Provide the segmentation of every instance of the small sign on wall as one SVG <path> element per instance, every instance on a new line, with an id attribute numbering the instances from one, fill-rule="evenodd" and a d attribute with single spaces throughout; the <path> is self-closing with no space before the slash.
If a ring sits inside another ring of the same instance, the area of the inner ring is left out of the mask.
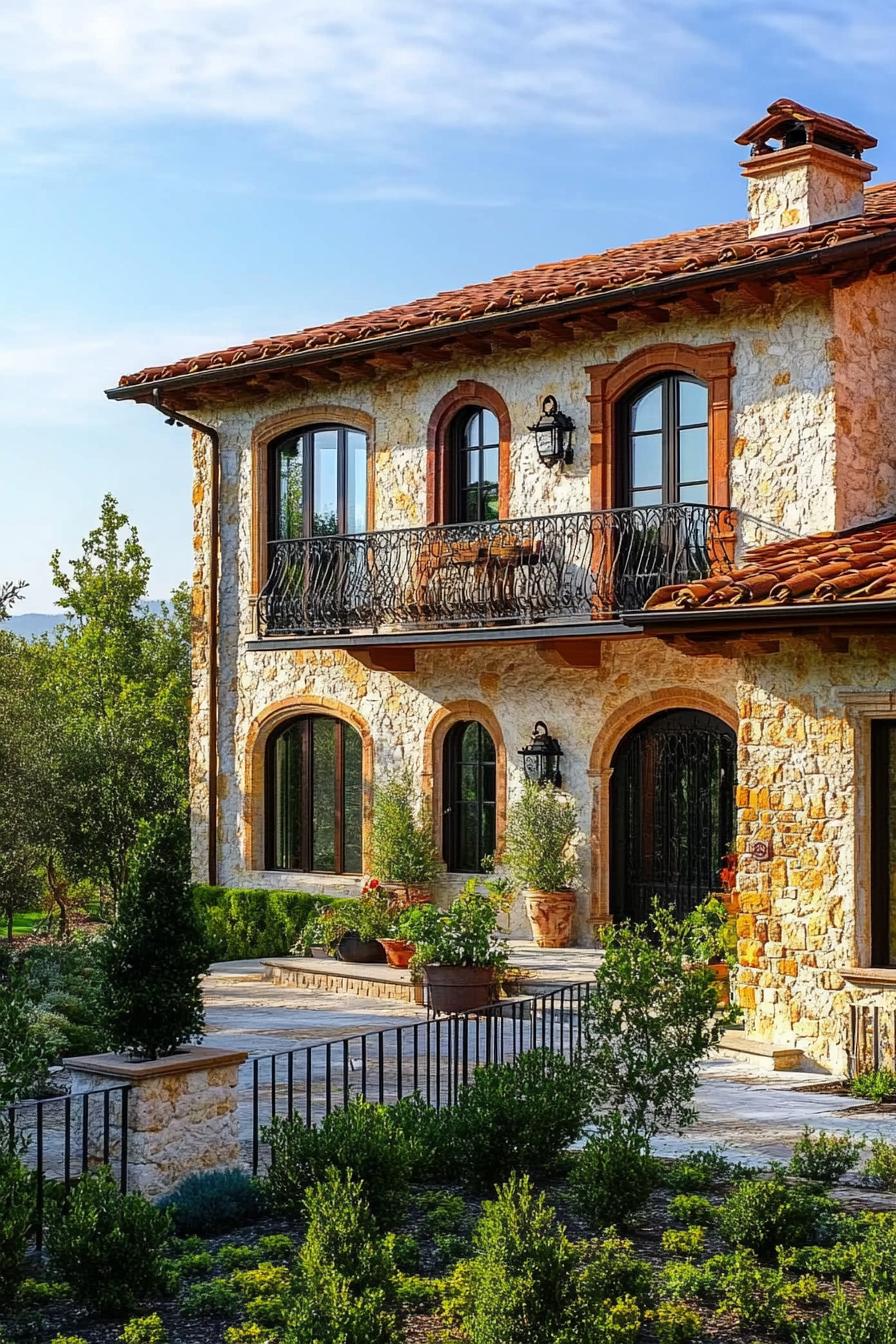
<path id="1" fill-rule="evenodd" d="M 752 843 L 749 851 L 752 857 L 758 861 L 769 861 L 772 857 L 772 844 L 771 840 L 757 840 Z"/>

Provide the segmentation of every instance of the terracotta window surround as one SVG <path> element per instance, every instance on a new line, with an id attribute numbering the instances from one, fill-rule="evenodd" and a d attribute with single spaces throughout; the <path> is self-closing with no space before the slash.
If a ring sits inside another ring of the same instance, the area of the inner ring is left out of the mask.
<path id="1" fill-rule="evenodd" d="M 426 519 L 429 524 L 445 523 L 451 520 L 452 484 L 450 431 L 456 414 L 465 407 L 480 406 L 493 412 L 497 418 L 499 427 L 498 508 L 500 518 L 508 518 L 510 498 L 510 458 L 511 422 L 506 403 L 495 389 L 476 380 L 460 380 L 457 386 L 440 399 L 430 417 L 427 433 L 427 482 Z"/>
<path id="2" fill-rule="evenodd" d="M 245 785 L 243 799 L 243 856 L 246 870 L 265 871 L 265 773 L 266 747 L 272 732 L 287 721 L 299 716 L 321 714 L 341 720 L 354 728 L 360 735 L 362 746 L 362 873 L 369 865 L 369 849 L 372 814 L 372 788 L 374 757 L 373 738 L 368 724 L 358 713 L 345 704 L 326 696 L 300 695 L 280 700 L 268 706 L 253 722 L 248 731 L 245 747 Z"/>
<path id="3" fill-rule="evenodd" d="M 618 410 L 621 400 L 639 384 L 653 375 L 668 373 L 686 373 L 705 383 L 709 390 L 709 504 L 723 507 L 729 504 L 729 484 L 728 473 L 730 450 L 731 383 L 735 370 L 731 362 L 735 343 L 726 342 L 711 345 L 693 346 L 680 343 L 662 343 L 643 348 L 616 362 L 589 366 L 584 371 L 589 375 L 591 390 L 587 397 L 590 406 L 591 506 L 594 511 L 618 507 Z"/>
<path id="4" fill-rule="evenodd" d="M 439 854 L 443 853 L 443 763 L 445 739 L 450 729 L 459 722 L 474 720 L 480 723 L 490 735 L 494 744 L 496 757 L 495 776 L 495 816 L 496 856 L 500 856 L 503 849 L 506 824 L 507 788 L 507 772 L 506 751 L 502 731 L 493 711 L 481 702 L 465 699 L 446 704 L 438 709 L 429 721 L 424 735 L 422 789 L 423 799 L 431 811 L 435 845 Z"/>
<path id="5" fill-rule="evenodd" d="M 360 430 L 367 435 L 367 529 L 373 532 L 375 524 L 375 422 L 372 416 L 358 409 L 334 404 L 319 403 L 282 412 L 259 421 L 253 429 L 251 440 L 251 519 L 249 592 L 252 599 L 257 598 L 268 576 L 269 506 L 269 449 L 272 442 L 292 430 L 298 430 L 311 425 L 332 424 Z"/>

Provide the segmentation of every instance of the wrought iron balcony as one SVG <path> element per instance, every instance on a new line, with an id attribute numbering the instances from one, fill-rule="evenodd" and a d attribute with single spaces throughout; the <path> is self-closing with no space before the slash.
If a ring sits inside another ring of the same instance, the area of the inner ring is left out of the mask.
<path id="1" fill-rule="evenodd" d="M 269 576 L 258 601 L 258 626 L 261 636 L 321 635 L 414 629 L 425 630 L 541 623 L 570 624 L 640 610 L 655 591 L 666 584 L 693 580 L 733 567 L 739 517 L 733 509 L 697 504 L 678 504 L 502 520 L 497 522 L 429 526 L 352 535 L 331 535 L 270 542 Z"/>

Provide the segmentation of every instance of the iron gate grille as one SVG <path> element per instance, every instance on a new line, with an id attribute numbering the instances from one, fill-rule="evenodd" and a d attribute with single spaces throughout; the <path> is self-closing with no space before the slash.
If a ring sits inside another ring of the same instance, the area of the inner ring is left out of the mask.
<path id="1" fill-rule="evenodd" d="M 736 738 L 731 728 L 710 714 L 681 710 L 660 714 L 637 726 L 621 743 L 614 758 L 611 785 L 611 805 L 613 849 L 611 898 L 614 918 L 644 921 L 655 898 L 682 917 L 718 887 L 722 856 L 731 849 L 734 831 L 734 790 L 736 767 Z"/>

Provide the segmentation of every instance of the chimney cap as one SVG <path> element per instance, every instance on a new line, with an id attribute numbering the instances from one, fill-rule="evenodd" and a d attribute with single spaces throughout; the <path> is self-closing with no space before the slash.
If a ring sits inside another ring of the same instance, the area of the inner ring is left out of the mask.
<path id="1" fill-rule="evenodd" d="M 738 136 L 735 142 L 740 145 L 750 145 L 753 156 L 775 152 L 767 140 L 780 140 L 783 148 L 790 148 L 797 144 L 817 143 L 853 158 L 861 158 L 862 150 L 876 147 L 878 140 L 853 124 L 806 107 L 790 99 L 782 98 L 769 105 L 766 116 Z"/>

